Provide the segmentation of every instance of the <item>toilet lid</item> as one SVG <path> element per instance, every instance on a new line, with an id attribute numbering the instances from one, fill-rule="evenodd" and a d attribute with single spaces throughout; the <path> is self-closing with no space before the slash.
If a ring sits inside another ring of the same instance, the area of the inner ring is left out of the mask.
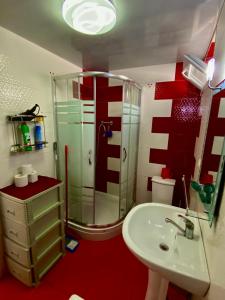
<path id="1" fill-rule="evenodd" d="M 164 179 L 160 176 L 153 176 L 152 178 L 152 182 L 158 183 L 161 184 L 170 185 L 174 186 L 176 181 L 175 179 Z"/>

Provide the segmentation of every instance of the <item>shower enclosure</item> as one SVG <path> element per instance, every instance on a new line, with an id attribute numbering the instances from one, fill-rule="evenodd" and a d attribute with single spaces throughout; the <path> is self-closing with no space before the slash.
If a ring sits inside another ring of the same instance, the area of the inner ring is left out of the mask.
<path id="1" fill-rule="evenodd" d="M 87 239 L 104 239 L 115 235 L 121 226 L 123 219 L 135 203 L 136 172 L 139 128 L 141 89 L 136 83 L 124 76 L 119 76 L 102 72 L 82 72 L 73 74 L 52 77 L 54 108 L 55 126 L 57 138 L 55 148 L 55 155 L 57 162 L 57 170 L 58 178 L 64 181 L 64 195 L 69 226 L 74 228 Z"/>

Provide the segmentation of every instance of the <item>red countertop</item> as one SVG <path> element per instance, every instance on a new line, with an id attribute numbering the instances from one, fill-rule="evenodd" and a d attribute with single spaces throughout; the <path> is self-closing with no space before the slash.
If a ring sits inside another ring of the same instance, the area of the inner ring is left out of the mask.
<path id="1" fill-rule="evenodd" d="M 54 178 L 43 176 L 38 176 L 38 181 L 33 183 L 29 183 L 27 186 L 23 187 L 17 187 L 13 184 L 0 189 L 0 191 L 11 196 L 19 199 L 24 200 L 28 199 L 42 192 L 62 183 L 61 181 Z"/>

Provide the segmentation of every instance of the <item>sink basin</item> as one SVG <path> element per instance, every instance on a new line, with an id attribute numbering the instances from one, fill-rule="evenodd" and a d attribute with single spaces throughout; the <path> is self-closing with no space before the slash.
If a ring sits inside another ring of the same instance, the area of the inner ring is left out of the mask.
<path id="1" fill-rule="evenodd" d="M 198 219 L 192 217 L 188 217 L 194 224 L 194 239 L 187 239 L 174 225 L 165 222 L 165 218 L 169 218 L 176 222 L 183 228 L 185 227 L 184 221 L 177 214 L 185 214 L 185 210 L 173 206 L 156 203 L 145 203 L 137 206 L 130 211 L 126 217 L 123 224 L 123 237 L 125 242 L 132 253 L 151 270 L 158 273 L 164 278 L 184 289 L 194 294 L 202 296 L 207 292 L 210 282 L 204 248 Z"/>

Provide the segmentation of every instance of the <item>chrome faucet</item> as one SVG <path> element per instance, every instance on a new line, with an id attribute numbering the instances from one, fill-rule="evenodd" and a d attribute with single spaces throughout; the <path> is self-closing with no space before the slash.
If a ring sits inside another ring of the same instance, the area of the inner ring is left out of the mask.
<path id="1" fill-rule="evenodd" d="M 177 215 L 182 218 L 184 220 L 185 224 L 185 229 L 184 229 L 175 222 L 169 218 L 165 218 L 165 222 L 168 223 L 170 223 L 177 227 L 183 234 L 186 238 L 191 239 L 193 239 L 194 235 L 194 223 L 191 221 L 186 217 L 180 214 Z"/>

